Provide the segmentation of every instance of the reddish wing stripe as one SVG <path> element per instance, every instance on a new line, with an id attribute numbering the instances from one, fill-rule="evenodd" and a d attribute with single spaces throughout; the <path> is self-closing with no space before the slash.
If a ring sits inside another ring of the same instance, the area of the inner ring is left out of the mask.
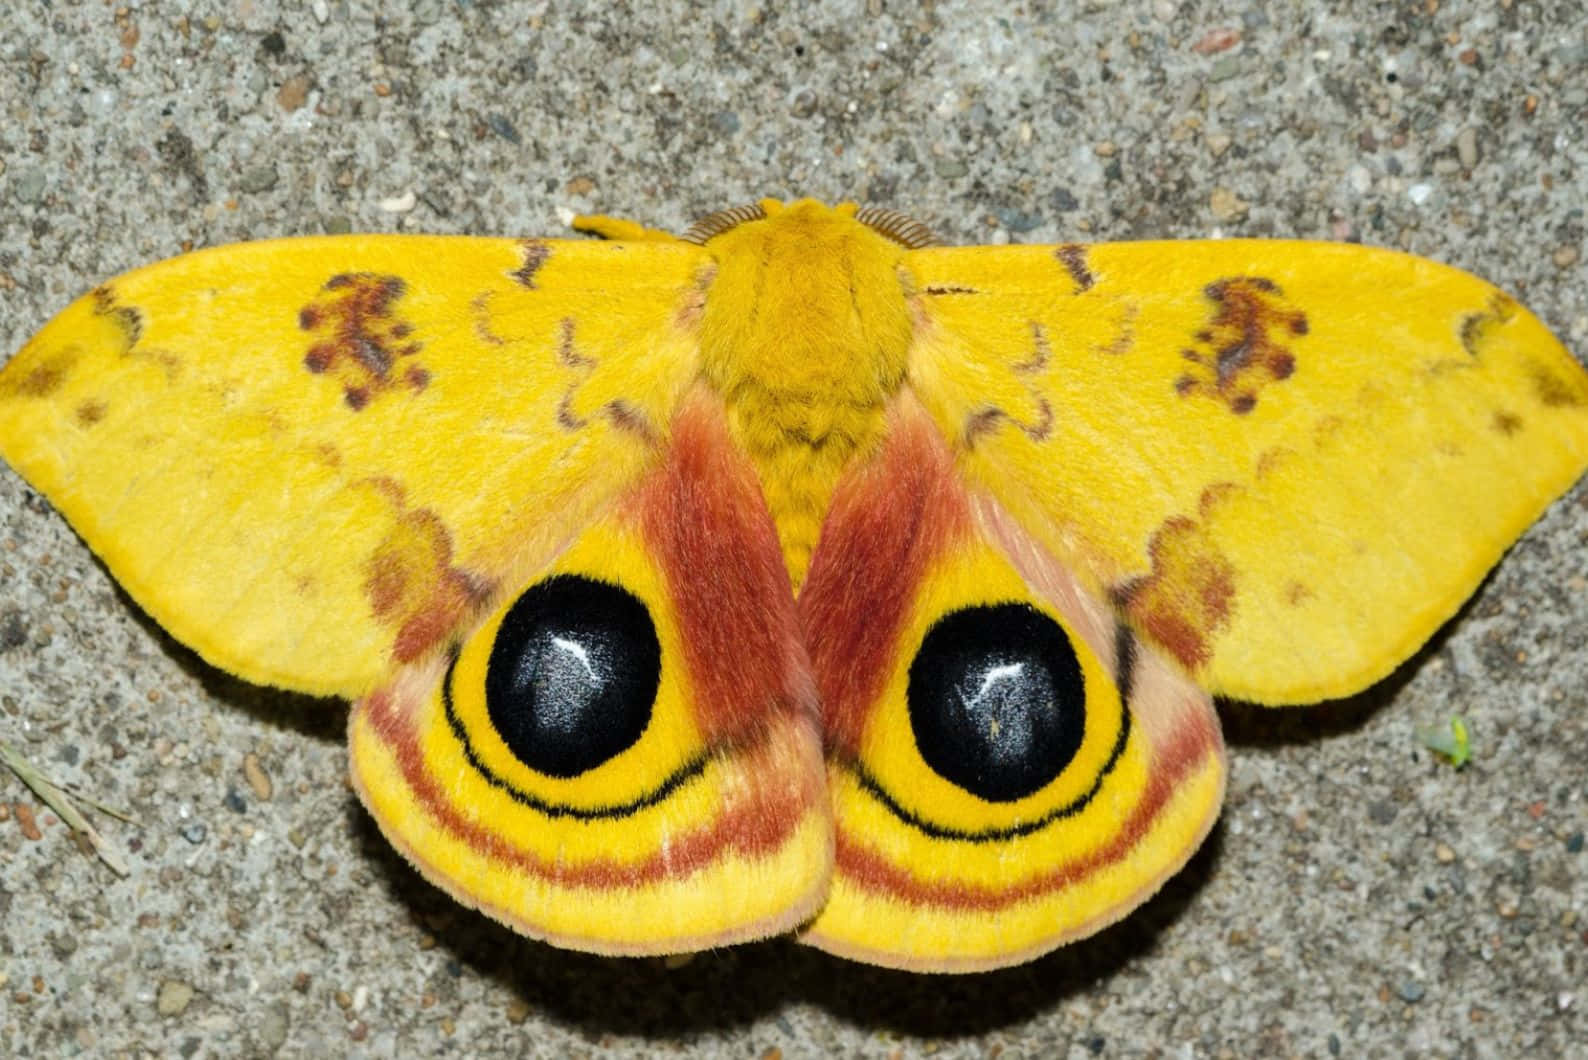
<path id="1" fill-rule="evenodd" d="M 829 748 L 857 756 L 862 728 L 892 669 L 894 654 L 917 587 L 933 560 L 971 532 L 971 516 L 962 491 L 955 487 L 949 455 L 925 418 L 898 416 L 890 426 L 886 447 L 878 461 L 847 476 L 836 493 L 799 600 L 811 661 L 821 697 L 824 728 Z"/>
<path id="2" fill-rule="evenodd" d="M 894 895 L 907 902 L 964 910 L 992 912 L 1058 891 L 1123 860 L 1139 842 L 1183 779 L 1218 750 L 1206 729 L 1190 725 L 1177 736 L 1153 771 L 1153 779 L 1143 799 L 1121 825 L 1113 840 L 1101 850 L 1018 884 L 992 889 L 961 883 L 935 883 L 918 878 L 853 840 L 840 826 L 836 834 L 835 867 L 840 875 L 869 891 Z"/>
<path id="3" fill-rule="evenodd" d="M 771 713 L 784 714 L 796 709 L 814 710 L 814 700 L 792 590 L 773 525 L 751 465 L 731 443 L 720 405 L 701 394 L 687 402 L 674 421 L 669 460 L 640 493 L 635 505 L 647 542 L 667 580 L 696 700 L 694 710 L 710 745 L 742 740 Z"/>

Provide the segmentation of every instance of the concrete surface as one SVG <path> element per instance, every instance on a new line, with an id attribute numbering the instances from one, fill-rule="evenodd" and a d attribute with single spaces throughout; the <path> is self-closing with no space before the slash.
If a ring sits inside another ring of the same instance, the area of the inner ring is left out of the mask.
<path id="1" fill-rule="evenodd" d="M 1588 491 L 1580 486 L 1526 536 L 1461 616 L 1398 676 L 1355 701 L 1287 714 L 1228 708 L 1233 777 L 1224 823 L 1186 871 L 1125 924 L 1024 968 L 966 979 L 910 977 L 849 964 L 781 941 L 706 955 L 683 967 L 575 956 L 522 940 L 449 902 L 391 853 L 344 783 L 343 708 L 257 691 L 205 668 L 130 606 L 59 518 L 9 471 L 0 471 L 0 735 L 57 776 L 137 812 L 143 828 L 104 822 L 133 865 L 124 881 L 80 852 L 50 815 L 32 841 L 9 806 L 0 827 L 0 1053 L 15 1056 L 550 1056 L 695 1052 L 723 1056 L 1588 1056 L 1588 568 Z M 861 198 L 906 209 L 957 242 L 1231 234 L 1347 238 L 1408 249 L 1479 271 L 1522 296 L 1580 355 L 1587 349 L 1588 17 L 1578 0 L 1297 4 L 836 4 L 602 5 L 499 2 L 16 0 L 0 12 L 0 347 L 9 352 L 71 298 L 104 277 L 195 244 L 352 228 L 560 235 L 559 210 L 603 209 L 679 230 L 699 213 L 766 194 Z M 1476 759 L 1458 773 L 1423 751 L 1413 730 L 1455 711 L 1471 719 Z M 270 782 L 264 799 L 243 771 L 252 753 Z M 7 773 L 0 802 L 35 802 Z"/>

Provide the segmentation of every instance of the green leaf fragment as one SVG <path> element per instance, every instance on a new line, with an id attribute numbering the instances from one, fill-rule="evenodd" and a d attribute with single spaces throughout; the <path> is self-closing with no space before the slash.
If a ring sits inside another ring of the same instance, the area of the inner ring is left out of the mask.
<path id="1" fill-rule="evenodd" d="M 1451 715 L 1444 725 L 1419 726 L 1416 731 L 1418 737 L 1425 746 L 1448 761 L 1452 767 L 1459 769 L 1469 761 L 1471 755 L 1470 734 L 1465 720 L 1460 715 Z"/>

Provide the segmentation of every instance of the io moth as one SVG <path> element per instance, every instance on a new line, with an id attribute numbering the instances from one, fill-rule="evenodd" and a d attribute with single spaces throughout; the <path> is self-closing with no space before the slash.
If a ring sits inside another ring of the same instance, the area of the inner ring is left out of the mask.
<path id="1" fill-rule="evenodd" d="M 0 372 L 0 453 L 59 509 L 144 609 L 214 665 L 258 683 L 351 699 L 350 760 L 357 791 L 392 843 L 435 884 L 523 934 L 608 955 L 676 953 L 782 933 L 853 959 L 919 970 L 962 971 L 1017 964 L 1123 917 L 1182 866 L 1217 816 L 1226 762 L 1212 695 L 1286 705 L 1346 695 L 1389 673 L 1447 620 L 1511 543 L 1588 465 L 1588 376 L 1532 314 L 1484 281 L 1423 259 L 1351 245 L 1242 241 L 949 248 L 890 210 L 771 200 L 711 215 L 678 238 L 605 217 L 575 222 L 604 241 L 358 235 L 252 243 L 197 252 L 108 281 L 61 313 Z"/>

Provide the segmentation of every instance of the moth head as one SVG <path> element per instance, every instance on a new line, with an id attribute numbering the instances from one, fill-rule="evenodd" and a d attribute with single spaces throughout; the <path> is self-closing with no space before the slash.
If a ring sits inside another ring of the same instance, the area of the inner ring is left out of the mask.
<path id="1" fill-rule="evenodd" d="M 708 277 L 699 336 L 703 375 L 719 393 L 736 394 L 747 386 L 813 406 L 880 405 L 902 382 L 914 333 L 902 260 L 906 248 L 885 231 L 868 226 L 853 203 L 831 207 L 811 199 L 785 204 L 769 198 L 751 207 L 740 207 L 709 216 L 684 236 L 702 243 L 714 261 Z"/>
<path id="2" fill-rule="evenodd" d="M 684 241 L 704 246 L 712 240 L 742 226 L 787 214 L 787 219 L 802 218 L 850 219 L 906 249 L 940 245 L 940 241 L 927 226 L 903 213 L 889 208 L 845 202 L 831 207 L 816 200 L 804 199 L 788 204 L 776 199 L 767 198 L 756 202 L 715 211 L 695 221 L 680 238 Z"/>

